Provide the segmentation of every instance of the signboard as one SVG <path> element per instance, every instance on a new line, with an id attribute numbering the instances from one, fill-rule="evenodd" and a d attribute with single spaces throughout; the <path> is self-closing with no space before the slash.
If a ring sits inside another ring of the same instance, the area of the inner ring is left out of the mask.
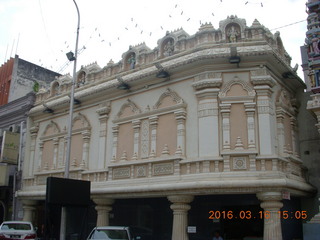
<path id="1" fill-rule="evenodd" d="M 20 134 L 7 131 L 4 131 L 3 139 L 2 143 L 0 159 L 0 163 L 6 163 L 13 164 L 17 164 L 17 162 L 19 154 L 19 150 Z"/>
<path id="2" fill-rule="evenodd" d="M 196 226 L 188 226 L 187 229 L 187 233 L 196 233 Z"/>
<path id="3" fill-rule="evenodd" d="M 283 192 L 282 194 L 282 198 L 288 200 L 290 200 L 290 192 Z"/>
<path id="4" fill-rule="evenodd" d="M 71 179 L 52 177 L 47 177 L 46 198 L 46 202 L 49 204 L 53 204 L 65 206 L 69 205 L 73 205 L 86 206 L 90 204 L 90 181 L 87 181 Z"/>
<path id="5" fill-rule="evenodd" d="M 9 169 L 7 165 L 0 165 L 0 186 L 8 186 L 9 184 Z"/>

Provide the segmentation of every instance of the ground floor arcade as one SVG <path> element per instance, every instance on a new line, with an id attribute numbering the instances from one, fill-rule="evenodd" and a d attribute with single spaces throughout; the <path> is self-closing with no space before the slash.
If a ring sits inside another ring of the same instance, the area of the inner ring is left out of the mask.
<path id="1" fill-rule="evenodd" d="M 308 213 L 300 208 L 300 198 L 292 196 L 290 200 L 284 200 L 281 192 L 270 192 L 251 194 L 193 195 L 183 194 L 152 198 L 125 198 L 114 199 L 101 195 L 92 198 L 92 204 L 86 208 L 73 206 L 68 208 L 67 235 L 69 239 L 84 239 L 94 226 L 112 225 L 133 226 L 140 232 L 144 239 L 165 240 L 200 240 L 211 239 L 214 231 L 219 230 L 225 239 L 241 240 L 258 239 L 270 240 L 291 239 L 302 239 L 302 223 Z M 58 238 L 60 219 L 60 206 L 46 206 L 45 201 L 24 200 L 24 220 L 33 220 L 40 230 L 45 224 L 47 233 L 52 238 Z"/>

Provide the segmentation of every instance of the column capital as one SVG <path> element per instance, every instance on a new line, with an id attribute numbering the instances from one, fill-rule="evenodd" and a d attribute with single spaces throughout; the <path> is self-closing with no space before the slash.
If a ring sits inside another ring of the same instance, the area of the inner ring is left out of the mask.
<path id="1" fill-rule="evenodd" d="M 29 131 L 30 131 L 31 135 L 36 136 L 39 130 L 39 128 L 38 124 L 33 126 L 32 126 Z"/>
<path id="2" fill-rule="evenodd" d="M 244 103 L 245 110 L 248 114 L 250 112 L 254 113 L 256 110 L 256 104 L 255 102 L 251 102 L 249 103 Z"/>
<path id="3" fill-rule="evenodd" d="M 181 119 L 183 120 L 187 119 L 186 118 L 187 113 L 185 109 L 180 109 L 174 112 L 174 113 L 177 120 Z"/>
<path id="4" fill-rule="evenodd" d="M 184 203 L 186 204 L 192 202 L 194 198 L 194 196 L 190 195 L 172 195 L 167 197 L 170 202 L 175 203 Z"/>
<path id="5" fill-rule="evenodd" d="M 273 93 L 273 91 L 271 87 L 267 85 L 257 85 L 259 86 L 255 86 L 254 89 L 256 92 L 258 97 L 261 96 L 266 96 L 270 98 L 272 93 Z"/>
<path id="6" fill-rule="evenodd" d="M 114 133 L 118 133 L 119 129 L 119 125 L 115 124 L 117 125 L 112 126 L 112 132 Z"/>
<path id="7" fill-rule="evenodd" d="M 28 206 L 36 206 L 38 203 L 38 201 L 36 200 L 22 199 L 21 201 L 23 205 Z"/>
<path id="8" fill-rule="evenodd" d="M 149 118 L 150 124 L 151 125 L 157 125 L 158 123 L 158 121 L 159 117 L 157 116 L 153 116 Z"/>
<path id="9" fill-rule="evenodd" d="M 135 119 L 137 120 L 133 120 L 132 123 L 132 125 L 134 129 L 139 129 L 141 124 L 141 120 Z"/>
<path id="10" fill-rule="evenodd" d="M 251 81 L 253 85 L 267 85 L 272 87 L 276 85 L 276 81 L 271 75 L 269 71 L 265 66 L 261 66 L 260 68 L 256 69 L 250 71 L 251 75 Z"/>
<path id="11" fill-rule="evenodd" d="M 114 199 L 108 198 L 94 198 L 92 199 L 96 205 L 105 206 L 112 205 L 115 201 Z"/>
<path id="12" fill-rule="evenodd" d="M 195 92 L 195 94 L 199 100 L 206 99 L 213 99 L 218 97 L 220 90 L 220 88 L 209 88 L 205 89 L 202 89 Z"/>
<path id="13" fill-rule="evenodd" d="M 281 201 L 282 199 L 282 193 L 280 192 L 261 192 L 257 193 L 257 198 L 262 201 Z"/>
<path id="14" fill-rule="evenodd" d="M 203 89 L 218 88 L 222 85 L 222 72 L 204 72 L 199 74 L 194 78 L 194 82 L 192 85 L 195 91 L 198 91 Z"/>
<path id="15" fill-rule="evenodd" d="M 111 102 L 109 101 L 99 105 L 99 107 L 96 111 L 96 112 L 99 116 L 99 119 L 102 120 L 104 118 L 108 119 L 108 114 L 110 113 L 111 109 Z"/>

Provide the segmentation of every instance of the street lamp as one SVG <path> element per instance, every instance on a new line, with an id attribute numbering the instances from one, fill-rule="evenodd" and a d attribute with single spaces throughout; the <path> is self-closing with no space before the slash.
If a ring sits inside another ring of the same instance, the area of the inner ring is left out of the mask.
<path id="1" fill-rule="evenodd" d="M 72 1 L 74 2 L 77 12 L 78 18 L 78 22 L 76 34 L 76 40 L 75 51 L 74 55 L 72 52 L 67 53 L 67 56 L 70 61 L 74 61 L 73 75 L 71 91 L 70 98 L 69 119 L 67 138 L 67 147 L 66 154 L 65 167 L 64 178 L 69 178 L 70 161 L 71 149 L 72 127 L 73 116 L 74 100 L 74 92 L 76 80 L 77 55 L 78 51 L 78 41 L 79 37 L 80 21 L 80 14 L 79 9 L 75 0 Z M 65 240 L 66 238 L 66 207 L 62 205 L 61 214 L 60 239 L 61 240 Z"/>

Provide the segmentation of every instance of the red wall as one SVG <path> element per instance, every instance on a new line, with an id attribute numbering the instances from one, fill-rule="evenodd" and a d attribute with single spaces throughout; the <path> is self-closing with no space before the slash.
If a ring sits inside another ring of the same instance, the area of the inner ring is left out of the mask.
<path id="1" fill-rule="evenodd" d="M 1 106 L 8 103 L 9 92 L 12 75 L 13 72 L 14 58 L 10 58 L 10 60 L 9 60 L 0 67 L 0 106 Z"/>

